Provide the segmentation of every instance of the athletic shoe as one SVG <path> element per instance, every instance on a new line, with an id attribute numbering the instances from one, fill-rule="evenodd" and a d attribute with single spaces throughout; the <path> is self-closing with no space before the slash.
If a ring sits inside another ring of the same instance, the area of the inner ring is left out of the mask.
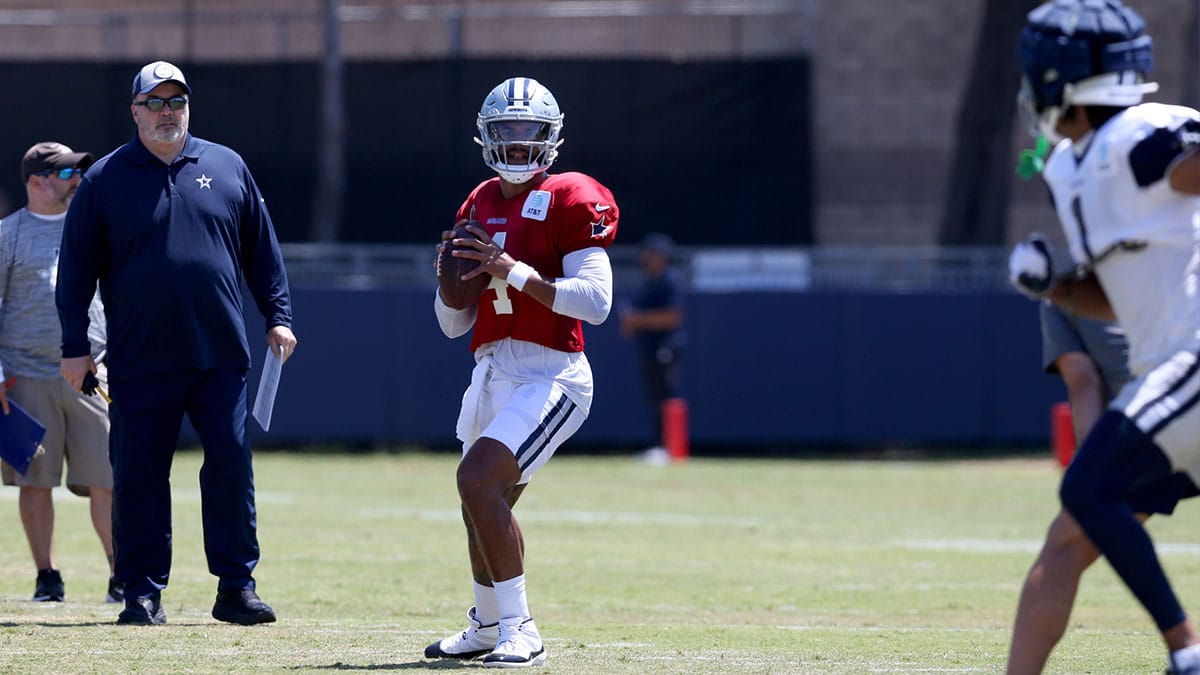
<path id="1" fill-rule="evenodd" d="M 253 589 L 243 589 L 239 591 L 219 591 L 212 612 L 212 616 L 221 621 L 243 625 L 251 625 L 276 621 L 276 616 L 272 608 L 262 601 Z"/>
<path id="2" fill-rule="evenodd" d="M 125 608 L 118 616 L 117 624 L 124 625 L 163 625 L 167 623 L 166 615 L 159 598 L 149 597 L 126 599 Z"/>
<path id="3" fill-rule="evenodd" d="M 471 607 L 467 613 L 470 626 L 459 634 L 453 635 L 430 645 L 426 648 L 424 654 L 425 658 L 449 658 L 470 660 L 491 652 L 496 646 L 499 636 L 499 623 L 493 623 L 485 626 L 480 624 L 476 617 L 476 607 Z"/>
<path id="4" fill-rule="evenodd" d="M 124 584 L 114 576 L 110 576 L 105 599 L 105 603 L 116 603 L 123 602 L 124 598 Z"/>
<path id="5" fill-rule="evenodd" d="M 1169 655 L 1169 666 L 1166 671 L 1166 675 L 1200 675 L 1200 645 L 1194 645 L 1174 652 Z"/>
<path id="6" fill-rule="evenodd" d="M 64 583 L 59 570 L 48 568 L 46 569 L 38 570 L 33 601 L 42 602 L 48 601 L 63 602 L 65 593 Z"/>
<path id="7" fill-rule="evenodd" d="M 510 668 L 541 666 L 545 664 L 547 657 L 542 640 L 534 622 L 530 617 L 522 618 L 500 619 L 500 637 L 495 649 L 483 658 L 483 665 L 487 667 Z"/>

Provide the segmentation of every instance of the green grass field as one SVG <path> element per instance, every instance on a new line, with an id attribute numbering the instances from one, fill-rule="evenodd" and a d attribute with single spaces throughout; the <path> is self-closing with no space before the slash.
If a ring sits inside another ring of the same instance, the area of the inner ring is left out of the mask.
<path id="1" fill-rule="evenodd" d="M 659 468 L 625 457 L 576 457 L 566 450 L 536 477 L 516 510 L 527 539 L 529 596 L 550 656 L 545 673 L 721 673 L 1002 672 L 1019 588 L 1056 506 L 1057 469 L 1050 457 L 964 461 L 694 460 Z M 249 628 L 222 624 L 209 617 L 216 583 L 204 567 L 199 520 L 198 452 L 181 452 L 174 468 L 175 565 L 164 601 L 170 621 L 166 627 L 120 627 L 113 624 L 119 607 L 102 603 L 107 572 L 82 499 L 58 489 L 57 561 L 66 579 L 66 603 L 31 603 L 34 573 L 18 517 L 15 487 L 0 489 L 0 508 L 8 512 L 0 536 L 0 670 L 8 672 L 285 672 L 479 669 L 479 664 L 425 662 L 423 646 L 462 627 L 471 596 L 454 480 L 455 455 L 412 452 L 351 455 L 263 452 L 256 457 L 262 560 L 257 571 L 260 593 L 280 613 L 279 623 Z M 1049 673 L 1161 673 L 1166 658 L 1149 618 L 1103 561 L 1085 575 L 1069 634 L 1052 656 Z M 1151 520 L 1151 529 L 1185 607 L 1200 613 L 1200 503 L 1186 502 L 1174 517 Z"/>

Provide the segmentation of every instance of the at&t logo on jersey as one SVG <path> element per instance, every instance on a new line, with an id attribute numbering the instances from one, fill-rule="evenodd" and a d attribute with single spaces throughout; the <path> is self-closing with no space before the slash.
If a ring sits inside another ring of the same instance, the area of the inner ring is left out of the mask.
<path id="1" fill-rule="evenodd" d="M 525 218 L 541 221 L 545 221 L 548 213 L 551 201 L 551 192 L 542 190 L 535 190 L 529 194 L 525 202 L 521 215 Z"/>

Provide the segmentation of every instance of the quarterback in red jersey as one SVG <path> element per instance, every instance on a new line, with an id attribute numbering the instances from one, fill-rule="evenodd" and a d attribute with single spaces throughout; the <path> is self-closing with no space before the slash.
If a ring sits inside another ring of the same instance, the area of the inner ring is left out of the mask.
<path id="1" fill-rule="evenodd" d="M 536 80 L 515 76 L 495 87 L 485 99 L 476 123 L 485 164 L 499 174 L 476 187 L 458 209 L 456 225 L 467 223 L 477 238 L 454 238 L 452 229 L 443 233 L 438 253 L 452 240 L 456 257 L 478 260 L 482 264 L 463 278 L 486 274 L 493 278 L 476 303 L 455 311 L 438 295 L 433 306 L 443 333 L 452 339 L 473 330 L 471 346 L 476 362 L 455 429 L 464 451 L 457 475 L 473 579 L 475 605 L 468 611 L 468 629 L 429 645 L 426 658 L 473 659 L 482 655 L 484 666 L 508 667 L 539 666 L 547 661 L 543 642 L 527 606 L 522 534 L 511 510 L 532 476 L 582 424 L 588 413 L 592 397 L 592 374 L 584 352 L 583 320 L 597 326 L 609 315 L 614 277 L 606 250 L 615 238 L 620 212 L 610 191 L 585 173 L 548 174 L 558 153 L 563 116 L 552 93 Z"/>

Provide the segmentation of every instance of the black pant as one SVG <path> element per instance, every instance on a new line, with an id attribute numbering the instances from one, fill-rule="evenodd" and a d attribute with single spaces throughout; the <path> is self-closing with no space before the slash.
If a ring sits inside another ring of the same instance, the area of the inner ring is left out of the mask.
<path id="1" fill-rule="evenodd" d="M 664 401 L 678 396 L 678 378 L 679 350 L 673 347 L 663 346 L 654 351 L 642 351 L 640 355 L 641 373 L 644 391 L 650 410 L 650 418 L 653 425 L 652 434 L 654 440 L 652 445 L 660 445 L 663 426 L 662 411 Z"/>
<path id="2" fill-rule="evenodd" d="M 252 572 L 259 559 L 251 452 L 247 431 L 247 396 L 244 369 L 225 368 L 205 371 L 191 370 L 170 372 L 112 382 L 110 457 L 114 471 L 113 526 L 116 576 L 126 584 L 126 598 L 157 597 L 168 582 L 172 555 L 170 470 L 184 414 L 188 416 L 203 446 L 204 458 L 200 479 L 204 542 L 209 571 L 219 578 L 218 591 L 254 588 Z"/>

